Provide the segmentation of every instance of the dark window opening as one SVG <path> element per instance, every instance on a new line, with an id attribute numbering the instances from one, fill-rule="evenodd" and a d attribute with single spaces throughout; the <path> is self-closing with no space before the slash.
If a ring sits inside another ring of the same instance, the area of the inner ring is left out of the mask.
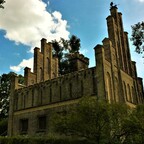
<path id="1" fill-rule="evenodd" d="M 43 131 L 47 130 L 46 129 L 46 116 L 41 116 L 39 117 L 38 118 L 38 130 Z"/>
<path id="2" fill-rule="evenodd" d="M 21 120 L 20 121 L 20 130 L 22 134 L 26 134 L 28 131 L 28 119 L 23 119 Z"/>

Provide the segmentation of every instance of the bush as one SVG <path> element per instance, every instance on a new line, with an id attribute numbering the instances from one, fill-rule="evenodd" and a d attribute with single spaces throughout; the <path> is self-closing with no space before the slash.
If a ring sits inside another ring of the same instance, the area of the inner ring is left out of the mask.
<path id="1" fill-rule="evenodd" d="M 7 127 L 8 123 L 7 119 L 1 119 L 0 122 L 0 136 L 4 136 L 7 135 Z"/>
<path id="2" fill-rule="evenodd" d="M 86 141 L 88 140 L 80 139 L 64 138 L 55 139 L 49 138 L 43 138 L 37 137 L 39 138 L 31 137 L 26 137 L 28 138 L 24 137 L 0 137 L 0 144 L 94 144 L 91 142 Z"/>

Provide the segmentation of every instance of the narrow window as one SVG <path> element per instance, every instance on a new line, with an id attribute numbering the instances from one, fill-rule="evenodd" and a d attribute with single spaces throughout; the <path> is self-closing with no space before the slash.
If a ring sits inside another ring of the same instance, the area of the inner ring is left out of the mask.
<path id="1" fill-rule="evenodd" d="M 119 100 L 119 92 L 118 89 L 119 91 L 118 81 L 116 77 L 115 78 L 115 101 L 118 102 Z"/>
<path id="2" fill-rule="evenodd" d="M 52 102 L 52 88 L 50 86 L 50 102 Z"/>
<path id="3" fill-rule="evenodd" d="M 81 79 L 81 96 L 83 96 L 83 81 Z"/>
<path id="4" fill-rule="evenodd" d="M 127 90 L 125 82 L 123 82 L 123 87 L 124 93 L 125 101 L 128 101 L 127 92 Z"/>
<path id="5" fill-rule="evenodd" d="M 27 134 L 28 132 L 28 119 L 21 119 L 20 122 L 20 130 L 21 134 Z"/>
<path id="6" fill-rule="evenodd" d="M 70 98 L 72 98 L 72 84 L 70 82 L 69 86 Z"/>
<path id="7" fill-rule="evenodd" d="M 112 91 L 111 82 L 111 78 L 109 73 L 107 73 L 107 82 L 106 80 L 107 84 L 107 98 L 110 103 L 111 103 L 112 97 Z"/>
<path id="8" fill-rule="evenodd" d="M 43 81 L 43 71 L 41 67 L 40 70 L 40 82 Z"/>
<path id="9" fill-rule="evenodd" d="M 50 66 L 50 61 L 48 57 L 47 60 L 47 70 L 49 74 Z"/>
<path id="10" fill-rule="evenodd" d="M 60 100 L 62 100 L 62 89 L 60 85 Z"/>
<path id="11" fill-rule="evenodd" d="M 128 88 L 128 101 L 131 102 L 131 91 L 129 83 L 127 86 Z"/>
<path id="12" fill-rule="evenodd" d="M 34 89 L 32 89 L 32 106 L 34 106 Z"/>
<path id="13" fill-rule="evenodd" d="M 41 116 L 39 117 L 38 118 L 38 130 L 41 131 L 45 131 L 46 129 L 46 116 Z"/>

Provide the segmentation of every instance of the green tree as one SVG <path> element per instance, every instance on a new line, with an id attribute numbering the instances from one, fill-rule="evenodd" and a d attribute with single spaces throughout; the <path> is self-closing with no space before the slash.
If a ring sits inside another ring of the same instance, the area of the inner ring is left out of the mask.
<path id="1" fill-rule="evenodd" d="M 126 131 L 125 127 L 127 124 L 127 120 L 129 117 L 129 110 L 130 110 L 125 104 L 115 103 L 114 104 L 110 104 L 108 111 L 109 111 L 110 125 L 109 130 L 110 132 L 109 143 L 123 143 L 125 139 L 127 133 L 128 136 L 130 133 L 130 131 Z"/>
<path id="2" fill-rule="evenodd" d="M 9 105 L 9 96 L 10 92 L 11 76 L 13 75 L 17 75 L 13 72 L 11 72 L 7 74 L 2 74 L 0 77 L 0 136 L 8 135 L 7 134 L 7 126 L 8 122 L 7 121 L 8 117 Z M 18 81 L 20 84 L 24 84 L 24 77 L 22 75 L 18 75 Z"/>
<path id="3" fill-rule="evenodd" d="M 5 0 L 0 0 L 0 8 L 4 8 L 3 4 L 5 3 Z"/>
<path id="4" fill-rule="evenodd" d="M 78 36 L 72 35 L 69 41 L 70 48 L 70 52 L 73 53 L 78 52 L 81 46 L 80 43 L 80 39 L 78 38 L 76 37 Z"/>
<path id="5" fill-rule="evenodd" d="M 144 105 L 142 106 L 138 106 L 134 109 L 130 109 L 129 107 L 124 104 L 117 104 L 119 103 L 110 104 L 106 102 L 96 100 L 96 98 L 92 98 L 88 97 L 90 98 L 82 98 L 82 100 L 72 108 L 67 109 L 67 111 L 62 111 L 57 114 L 52 118 L 55 132 L 63 135 L 63 134 L 67 136 L 75 136 L 79 138 L 84 138 L 89 141 L 98 144 L 133 144 L 137 143 L 141 144 L 144 143 Z"/>
<path id="6" fill-rule="evenodd" d="M 73 53 L 78 52 L 80 48 L 80 39 L 78 38 L 76 37 L 78 36 L 72 35 L 69 40 L 66 40 L 62 38 L 61 37 L 60 41 L 54 40 L 52 41 L 53 49 L 53 56 L 56 56 L 58 58 L 59 70 L 59 74 L 63 75 L 64 74 L 69 73 L 71 71 L 71 67 L 69 59 L 72 52 Z"/>
<path id="7" fill-rule="evenodd" d="M 6 118 L 4 118 L 0 120 L 0 136 L 6 136 L 7 134 L 7 133 L 8 119 Z"/>
<path id="8" fill-rule="evenodd" d="M 127 133 L 125 134 L 126 136 L 124 143 L 127 144 L 127 143 L 136 144 L 136 143 L 139 144 L 143 144 L 144 142 L 144 105 L 138 105 L 131 113 L 124 126 L 124 128 L 126 132 L 129 131 L 128 135 Z"/>
<path id="9" fill-rule="evenodd" d="M 124 125 L 125 119 L 127 119 L 128 113 L 127 108 L 125 105 L 115 104 L 110 104 L 106 102 L 102 101 L 98 101 L 97 99 L 93 97 L 94 98 L 84 98 L 73 108 L 65 112 L 59 113 L 61 114 L 56 114 L 53 119 L 55 132 L 57 132 L 60 134 L 64 134 L 68 136 L 76 136 L 82 138 L 84 138 L 92 142 L 94 142 L 98 144 L 115 143 L 121 143 L 125 134 L 123 130 L 122 125 Z"/>
<path id="10" fill-rule="evenodd" d="M 144 44 L 143 46 L 144 40 L 144 22 L 140 22 L 132 26 L 132 33 L 131 37 L 132 35 L 131 40 L 133 43 L 133 45 L 137 48 L 135 49 L 137 53 L 143 53 L 144 49 Z"/>
<path id="11" fill-rule="evenodd" d="M 8 116 L 9 104 L 9 100 L 10 88 L 10 84 L 11 76 L 16 74 L 13 72 L 11 72 L 7 74 L 2 74 L 0 77 L 0 119 L 2 118 L 6 118 Z M 19 83 L 23 84 L 24 82 L 24 77 L 22 75 L 18 75 L 19 81 Z"/>

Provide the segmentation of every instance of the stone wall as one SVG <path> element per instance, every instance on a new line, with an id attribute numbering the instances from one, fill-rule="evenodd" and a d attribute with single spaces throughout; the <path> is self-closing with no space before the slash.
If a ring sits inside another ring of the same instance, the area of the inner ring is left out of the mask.
<path id="1" fill-rule="evenodd" d="M 54 79 L 43 82 L 36 84 L 20 89 L 15 90 L 14 95 L 14 104 L 15 108 L 14 109 L 15 111 L 33 107 L 35 107 L 50 104 L 62 101 L 70 100 L 71 99 L 75 99 L 84 96 L 96 95 L 96 87 L 95 83 L 96 81 L 95 72 L 95 68 L 96 67 L 92 68 L 76 72 L 71 73 Z"/>

